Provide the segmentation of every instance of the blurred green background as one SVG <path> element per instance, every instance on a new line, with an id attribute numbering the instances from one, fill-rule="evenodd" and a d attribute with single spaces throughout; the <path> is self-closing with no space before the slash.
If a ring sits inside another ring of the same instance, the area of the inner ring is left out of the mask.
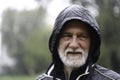
<path id="1" fill-rule="evenodd" d="M 48 19 L 46 22 L 47 10 L 46 5 L 41 5 L 43 1 L 41 0 L 35 0 L 38 5 L 35 9 L 18 11 L 16 9 L 8 8 L 3 12 L 1 25 L 2 41 L 2 49 L 4 49 L 8 55 L 13 61 L 13 65 L 1 65 L 0 68 L 0 80 L 33 80 L 40 74 L 46 70 L 51 62 L 51 56 L 50 52 L 48 48 L 48 43 L 49 37 L 51 33 L 53 25 L 51 24 L 47 24 L 49 23 L 51 19 Z M 84 6 L 90 10 L 96 18 L 100 27 L 101 31 L 102 42 L 101 49 L 101 55 L 99 60 L 98 63 L 103 66 L 113 70 L 119 73 L 120 73 L 120 0 L 68 0 L 70 4 L 79 4 Z M 53 0 L 45 0 L 47 5 Z M 55 11 L 50 11 L 53 12 L 57 12 Z"/>

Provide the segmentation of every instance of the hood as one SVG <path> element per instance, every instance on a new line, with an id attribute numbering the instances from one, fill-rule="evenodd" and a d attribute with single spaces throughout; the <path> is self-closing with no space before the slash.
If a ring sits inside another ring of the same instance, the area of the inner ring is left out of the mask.
<path id="1" fill-rule="evenodd" d="M 61 12 L 60 13 L 56 19 L 55 22 L 52 34 L 51 35 L 49 41 L 49 48 L 52 54 L 53 60 L 53 62 L 56 61 L 56 63 L 59 63 L 59 59 L 60 59 L 57 52 L 58 45 L 57 45 L 59 38 L 60 33 L 62 28 L 63 28 L 63 26 L 67 21 L 75 19 L 79 20 L 87 24 L 90 30 L 91 43 L 89 53 L 88 60 L 93 63 L 94 63 L 98 60 L 100 53 L 100 45 L 101 41 L 100 36 L 100 30 L 98 25 L 95 19 L 90 13 L 88 10 L 81 6 L 77 5 L 73 5 L 71 6 L 70 6 L 66 8 Z"/>

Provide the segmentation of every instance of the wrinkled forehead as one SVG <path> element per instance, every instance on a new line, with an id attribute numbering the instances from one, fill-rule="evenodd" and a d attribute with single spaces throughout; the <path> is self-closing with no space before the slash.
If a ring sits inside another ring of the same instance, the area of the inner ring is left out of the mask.
<path id="1" fill-rule="evenodd" d="M 89 29 L 88 24 L 85 23 L 79 20 L 75 19 L 71 20 L 70 20 L 66 22 L 65 23 L 63 26 L 61 31 L 63 32 L 71 28 L 78 28 L 79 29 L 80 28 L 84 30 L 86 30 L 86 32 L 89 32 Z"/>

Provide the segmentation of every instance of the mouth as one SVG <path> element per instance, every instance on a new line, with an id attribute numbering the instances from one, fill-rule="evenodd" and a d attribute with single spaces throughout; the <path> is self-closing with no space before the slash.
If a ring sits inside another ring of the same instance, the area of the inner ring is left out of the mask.
<path id="1" fill-rule="evenodd" d="M 79 54 L 82 55 L 82 52 L 69 52 L 66 54 L 71 54 L 75 55 Z"/>

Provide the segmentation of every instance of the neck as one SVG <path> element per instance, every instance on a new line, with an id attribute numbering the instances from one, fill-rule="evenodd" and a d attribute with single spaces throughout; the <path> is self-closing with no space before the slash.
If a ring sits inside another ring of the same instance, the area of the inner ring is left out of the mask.
<path id="1" fill-rule="evenodd" d="M 67 80 L 69 80 L 71 73 L 73 69 L 72 67 L 64 66 L 64 70 Z"/>

